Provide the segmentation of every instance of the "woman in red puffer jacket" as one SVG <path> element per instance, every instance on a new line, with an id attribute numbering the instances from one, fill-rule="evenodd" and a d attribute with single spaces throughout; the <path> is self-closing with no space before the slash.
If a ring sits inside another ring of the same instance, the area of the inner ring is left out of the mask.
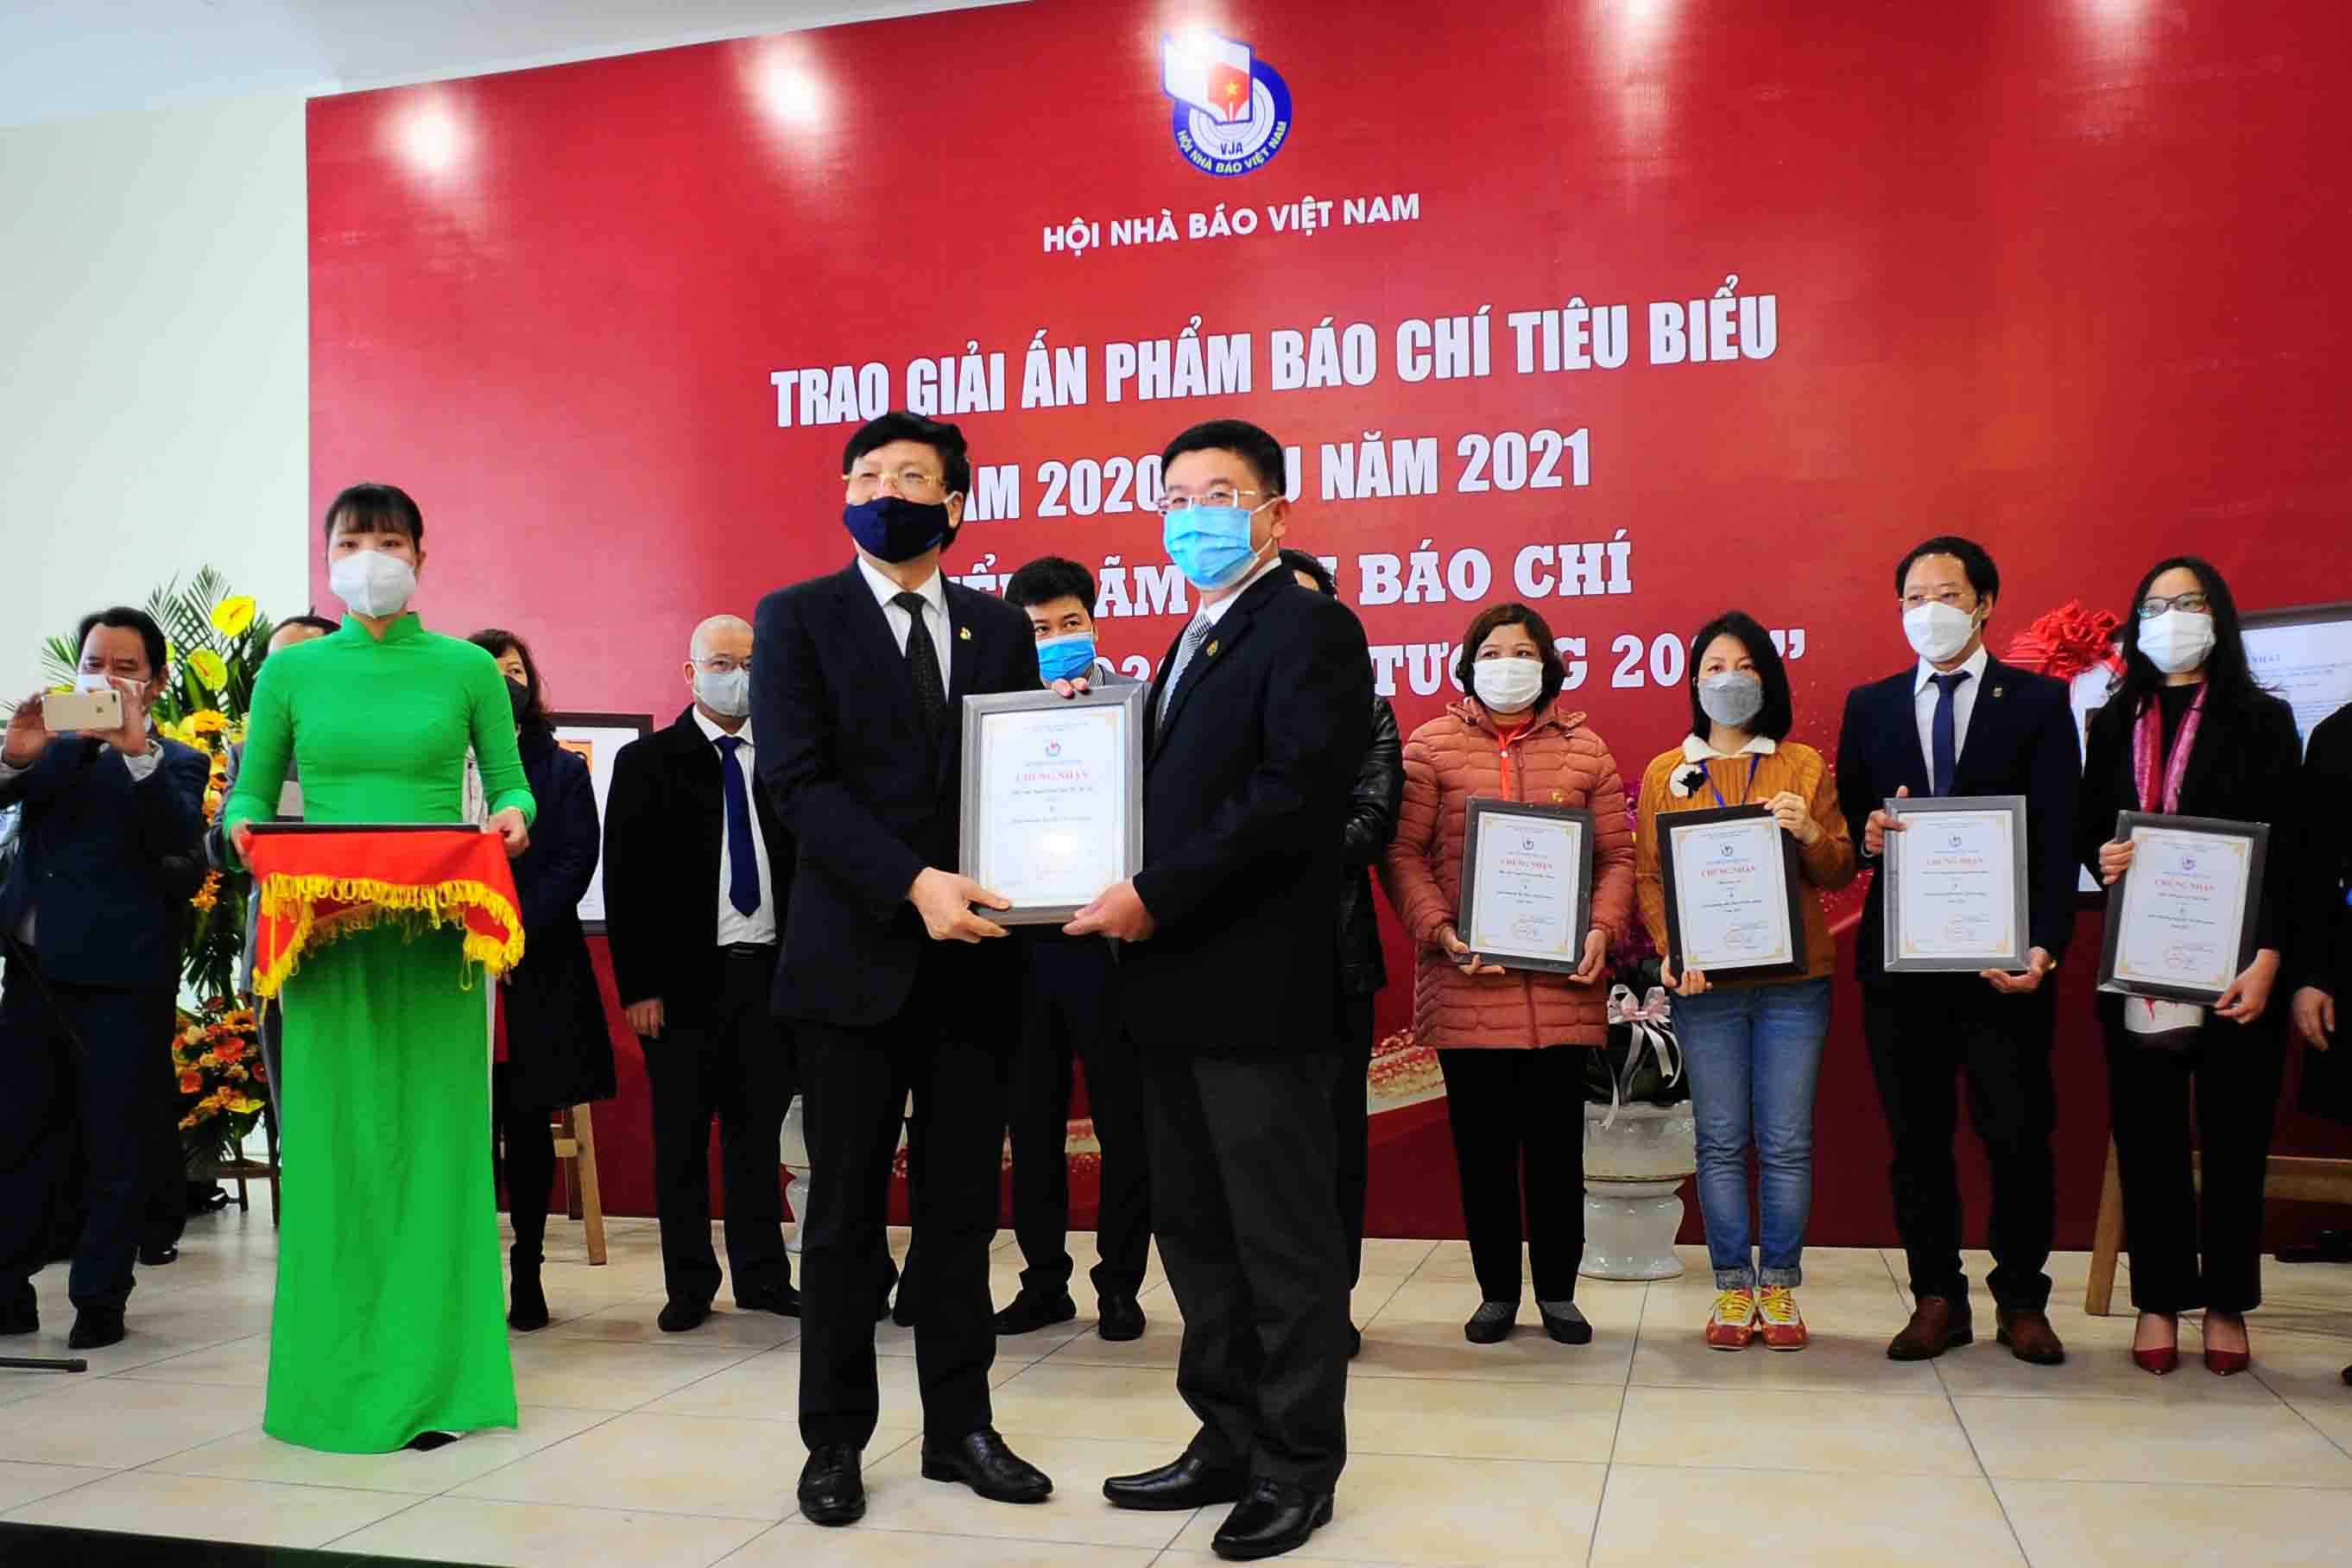
<path id="1" fill-rule="evenodd" d="M 1509 1333 L 1521 1300 L 1521 1167 L 1524 1161 L 1526 1230 L 1536 1300 L 1548 1332 L 1563 1343 L 1587 1343 L 1592 1332 L 1572 1300 L 1583 1245 L 1583 1050 L 1606 1044 L 1606 952 L 1632 920 L 1634 854 L 1622 781 L 1607 746 L 1581 725 L 1585 715 L 1555 707 L 1565 672 L 1549 626 L 1534 609 L 1506 603 L 1482 612 L 1464 637 L 1454 673 L 1472 695 L 1415 731 L 1406 744 L 1400 829 L 1381 868 L 1384 885 L 1415 948 L 1415 1041 L 1436 1049 L 1444 1075 L 1468 1238 L 1483 1300 L 1464 1331 L 1473 1343 L 1496 1343 Z M 1476 796 L 1590 809 L 1596 817 L 1592 929 L 1577 974 L 1507 969 L 1473 954 L 1457 930 L 1467 802 Z"/>

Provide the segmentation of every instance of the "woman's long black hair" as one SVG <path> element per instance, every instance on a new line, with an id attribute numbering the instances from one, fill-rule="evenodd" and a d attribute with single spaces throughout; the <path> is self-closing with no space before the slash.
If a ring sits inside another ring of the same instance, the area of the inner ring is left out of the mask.
<path id="1" fill-rule="evenodd" d="M 2200 557 L 2184 555 L 2168 558 L 2150 568 L 2138 584 L 2126 608 L 2121 645 L 2126 668 L 2111 688 L 2109 701 L 2122 703 L 2125 713 L 2138 713 L 2167 679 L 2139 648 L 2139 605 L 2147 598 L 2153 583 L 2169 570 L 2185 567 L 2199 579 L 2213 622 L 2215 642 L 2203 667 L 2210 706 L 2247 705 L 2261 689 L 2252 674 L 2244 647 L 2239 611 L 2227 583 L 2210 563 Z"/>

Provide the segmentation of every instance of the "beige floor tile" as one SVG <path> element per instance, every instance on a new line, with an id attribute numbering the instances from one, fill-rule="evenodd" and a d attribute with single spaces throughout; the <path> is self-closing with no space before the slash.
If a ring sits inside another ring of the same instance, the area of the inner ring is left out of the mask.
<path id="1" fill-rule="evenodd" d="M 1055 1363 L 1086 1363 L 1115 1366 L 1175 1368 L 1181 1342 L 1182 1321 L 1171 1290 L 1164 1282 L 1147 1286 L 1138 1298 L 1146 1318 L 1145 1333 L 1138 1340 L 1117 1342 L 1103 1341 L 1089 1323 L 1086 1331 L 1053 1348 L 1048 1354 Z M 1021 1342 L 999 1341 L 1001 1352 Z M 1394 1279 L 1381 1281 L 1382 1289 L 1393 1289 Z"/>
<path id="2" fill-rule="evenodd" d="M 454 1489 L 453 1495 L 499 1500 L 778 1521 L 795 1511 L 794 1489 L 806 1455 L 793 1424 L 636 1413 L 621 1415 Z M 869 1467 L 912 1434 L 886 1428 L 878 1432 L 866 1451 Z"/>
<path id="3" fill-rule="evenodd" d="M 1895 1363 L 1885 1355 L 1887 1334 L 1874 1330 L 1848 1330 L 1835 1318 L 1811 1323 L 1811 1338 L 1808 1347 L 1799 1352 L 1773 1352 L 1758 1342 L 1740 1352 L 1723 1352 L 1706 1345 L 1697 1324 L 1677 1314 L 1671 1326 L 1662 1331 L 1645 1322 L 1632 1365 L 1631 1383 L 1643 1386 L 1837 1391 L 1863 1393 L 1932 1394 L 1941 1387 L 1929 1363 Z"/>
<path id="4" fill-rule="evenodd" d="M 667 1333 L 658 1327 L 657 1319 L 665 1301 L 658 1298 L 644 1298 L 602 1308 L 551 1325 L 545 1332 L 552 1338 L 591 1338 L 618 1342 L 635 1342 L 689 1348 L 729 1346 L 761 1351 L 796 1341 L 802 1332 L 801 1320 L 764 1311 L 746 1311 L 721 1306 L 695 1329 L 683 1333 Z"/>
<path id="5" fill-rule="evenodd" d="M 536 1568 L 706 1568 L 773 1527 L 764 1521 L 709 1518 L 565 1505 L 520 1503 L 452 1496 L 433 1498 L 335 1542 L 337 1552 Z"/>
<path id="6" fill-rule="evenodd" d="M 993 1392 L 995 1425 L 1010 1436 L 1064 1436 L 1154 1443 L 1181 1448 L 1199 1430 L 1199 1422 L 1177 1394 L 1172 1373 L 1161 1368 L 1106 1366 L 1064 1362 L 1057 1358 L 1025 1369 Z"/>
<path id="7" fill-rule="evenodd" d="M 1349 1453 L 1597 1463 L 1609 1461 L 1623 1397 L 1622 1387 L 1560 1383 L 1515 1383 L 1362 1377 L 1349 1382 L 1346 1413 Z"/>
<path id="8" fill-rule="evenodd" d="M 1376 1277 L 1409 1277 L 1424 1265 L 1439 1243 L 1429 1239 L 1368 1237 L 1363 1242 L 1361 1274 L 1366 1279 Z"/>
<path id="9" fill-rule="evenodd" d="M 1912 1568 L 1949 1563 L 1958 1568 L 2024 1562 L 1990 1487 L 1983 1479 L 1881 1476 L 1858 1485 L 1852 1476 L 1786 1471 L 1665 1468 L 1620 1464 L 1612 1468 L 1591 1561 L 1593 1568 L 1722 1561 L 1732 1552 L 1744 1561 L 1879 1568 L 1895 1563 Z"/>
<path id="10" fill-rule="evenodd" d="M 157 1535 L 185 1535 L 196 1530 L 208 1539 L 285 1547 L 315 1548 L 415 1503 L 415 1499 L 393 1493 L 171 1475 L 132 1470 L 18 1508 L 6 1516 L 8 1521 Z"/>
<path id="11" fill-rule="evenodd" d="M 1809 1328 L 1813 1333 L 1876 1338 L 1881 1347 L 1907 1321 L 1909 1308 L 1889 1283 L 1875 1284 L 1849 1282 L 1810 1285 L 1796 1292 L 1796 1301 Z M 1645 1338 L 1683 1333 L 1699 1340 L 1719 1294 L 1710 1281 L 1703 1279 L 1652 1285 L 1645 1299 L 1642 1324 Z"/>
<path id="12" fill-rule="evenodd" d="M 91 1377 L 12 1405 L 0 1424 L 0 1459 L 128 1468 L 259 1424 L 265 1399 L 262 1387 L 232 1388 Z"/>
<path id="13" fill-rule="evenodd" d="M 1603 1466 L 1352 1454 L 1336 1495 L 1334 1521 L 1294 1555 L 1302 1560 L 1373 1561 L 1403 1563 L 1489 1564 L 1517 1562 L 1553 1563 L 1580 1562 L 1601 1498 Z M 1229 1509 L 1203 1509 L 1176 1542 L 1187 1552 L 1205 1552 Z"/>
<path id="14" fill-rule="evenodd" d="M 754 1348 L 735 1346 L 694 1347 L 558 1338 L 541 1332 L 514 1341 L 512 1353 L 519 1396 L 522 1404 L 616 1412 L 634 1409 L 760 1353 Z"/>
<path id="15" fill-rule="evenodd" d="M 1152 1548 L 1119 1548 L 1097 1544 L 1027 1540 L 994 1540 L 967 1535 L 938 1535 L 877 1526 L 870 1516 L 861 1528 L 826 1529 L 795 1519 L 775 1527 L 729 1561 L 726 1568 L 911 1568 L 926 1564 L 953 1564 L 957 1568 L 1139 1568 L 1168 1560 Z"/>
<path id="16" fill-rule="evenodd" d="M 1990 1476 L 2028 1479 L 2172 1482 L 2191 1480 L 2223 1485 L 2352 1487 L 2352 1460 L 2284 1405 L 2248 1405 L 2213 1401 L 2191 1410 L 2151 1411 L 2112 1400 L 2025 1400 L 1970 1397 L 1953 1401 Z M 2201 1371 L 2185 1370 L 2174 1376 L 2205 1376 Z"/>
<path id="17" fill-rule="evenodd" d="M 2092 1333 L 2073 1332 L 2053 1321 L 2068 1347 L 2067 1362 L 2058 1367 L 2038 1367 L 2021 1362 L 1990 1342 L 1939 1358 L 1934 1364 L 1946 1389 L 1954 1396 L 2130 1400 L 2158 1407 L 2222 1404 L 2262 1405 L 2273 1403 L 2275 1394 L 2254 1376 L 2215 1377 L 2206 1373 L 2199 1361 L 2200 1345 L 2192 1331 L 2181 1335 L 2182 1366 L 2177 1373 L 2158 1378 L 2142 1371 L 2130 1360 L 2130 1319 L 2119 1333 L 2103 1328 Z"/>
<path id="18" fill-rule="evenodd" d="M 1966 1436 L 1945 1395 L 1633 1387 L 1628 1390 L 1613 1457 L 1619 1464 L 1693 1468 L 1819 1471 L 1880 1476 L 1975 1477 L 1981 1473 Z"/>
<path id="19" fill-rule="evenodd" d="M 882 1459 L 870 1456 L 866 1476 L 870 1503 L 864 1528 L 876 1531 L 1077 1543 L 1133 1549 L 1158 1549 L 1171 1543 L 1189 1515 L 1128 1511 L 1111 1508 L 1101 1497 L 1100 1483 L 1108 1476 L 1138 1472 L 1174 1459 L 1181 1444 L 1023 1436 L 1013 1439 L 1015 1451 L 1055 1479 L 1056 1491 L 1045 1504 L 1016 1506 L 982 1500 L 963 1485 L 929 1481 L 919 1476 L 919 1443 L 909 1443 Z M 929 1561 L 911 1552 L 900 1561 Z"/>
<path id="20" fill-rule="evenodd" d="M 519 1428 L 484 1430 L 432 1451 L 360 1455 L 321 1452 L 278 1441 L 256 1427 L 154 1461 L 146 1468 L 160 1472 L 433 1496 L 572 1436 L 609 1418 L 605 1413 L 525 1405 Z"/>
<path id="21" fill-rule="evenodd" d="M 220 1299 L 230 1287 L 149 1298 L 143 1291 L 134 1294 L 126 1311 L 126 1337 L 116 1344 L 94 1350 L 71 1350 L 67 1342 L 76 1314 L 63 1294 L 66 1270 L 52 1268 L 36 1280 L 57 1277 L 57 1298 L 40 1297 L 40 1330 L 32 1335 L 9 1337 L 5 1354 L 25 1358 L 79 1358 L 89 1363 L 87 1376 L 101 1378 L 249 1336 L 268 1329 L 269 1293 L 265 1289 L 256 1306 Z M 0 1380 L 35 1374 L 0 1373 Z"/>
<path id="22" fill-rule="evenodd" d="M 0 1512 L 61 1492 L 115 1473 L 108 1469 L 92 1467 L 60 1466 L 0 1461 Z"/>
<path id="23" fill-rule="evenodd" d="M 801 1360 L 800 1350 L 788 1346 L 754 1357 L 645 1406 L 648 1414 L 709 1415 L 737 1419 L 797 1423 Z M 916 1363 L 909 1357 L 876 1357 L 881 1426 L 919 1430 L 923 1422 Z M 1001 1359 L 990 1372 L 991 1387 L 1000 1386 L 1024 1372 L 1024 1363 Z"/>
<path id="24" fill-rule="evenodd" d="M 1461 1378 L 1480 1381 L 1551 1381 L 1595 1384 L 1622 1384 L 1633 1356 L 1643 1297 L 1639 1288 L 1579 1289 L 1578 1304 L 1596 1330 L 1594 1342 L 1582 1346 L 1562 1345 L 1549 1339 L 1532 1303 L 1523 1304 L 1515 1334 L 1497 1345 L 1473 1345 L 1463 1337 L 1463 1323 L 1478 1304 L 1475 1286 L 1426 1282 L 1418 1275 L 1402 1287 L 1364 1329 L 1364 1350 L 1351 1368 L 1351 1378 L 1376 1376 Z"/>
<path id="25" fill-rule="evenodd" d="M 2352 1491 L 2193 1485 L 2179 1477 L 2160 1485 L 2000 1479 L 1994 1483 L 2016 1531 L 2033 1563 L 2098 1568 L 2160 1568 L 2164 1565 L 2208 1564 L 2214 1568 L 2258 1562 L 2267 1568 L 2343 1564 L 2352 1543 Z"/>
<path id="26" fill-rule="evenodd" d="M 120 1375 L 132 1379 L 230 1386 L 263 1385 L 267 1382 L 269 1356 L 269 1335 L 265 1332 L 124 1370 Z"/>

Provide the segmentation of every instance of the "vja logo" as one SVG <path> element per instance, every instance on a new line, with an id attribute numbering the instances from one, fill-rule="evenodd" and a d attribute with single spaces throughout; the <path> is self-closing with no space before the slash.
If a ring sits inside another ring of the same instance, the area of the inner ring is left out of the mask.
<path id="1" fill-rule="evenodd" d="M 1259 170 L 1283 148 L 1291 130 L 1292 103 L 1285 80 L 1245 46 L 1204 30 L 1162 37 L 1163 90 L 1174 100 L 1172 128 L 1178 149 L 1197 170 L 1217 177 L 1234 177 Z"/>
<path id="2" fill-rule="evenodd" d="M 2189 873 L 2195 870 L 2197 864 L 2197 859 L 2193 854 L 2184 854 L 2180 863 L 2181 870 L 2185 873 Z"/>
<path id="3" fill-rule="evenodd" d="M 1062 753 L 1063 745 L 1060 741 L 1054 739 L 1048 739 L 1045 743 L 1045 750 L 1047 756 L 1056 758 Z"/>

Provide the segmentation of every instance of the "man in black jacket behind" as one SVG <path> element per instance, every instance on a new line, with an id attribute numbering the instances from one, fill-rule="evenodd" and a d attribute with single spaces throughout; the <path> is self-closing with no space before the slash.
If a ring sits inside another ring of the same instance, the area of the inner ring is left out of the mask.
<path id="1" fill-rule="evenodd" d="M 1177 1510 L 1238 1500 L 1213 1543 L 1220 1555 L 1263 1558 L 1295 1549 L 1328 1519 L 1343 1459 L 1349 1297 L 1335 1184 L 1331 1091 L 1336 1074 L 1334 902 L 1349 792 L 1366 749 L 1371 688 L 1365 634 L 1345 606 L 1297 584 L 1276 553 L 1286 526 L 1284 450 L 1265 431 L 1223 419 L 1186 430 L 1163 453 L 1167 548 L 1202 601 L 1163 662 L 1149 702 L 1142 871 L 1109 889 L 1065 930 L 1121 937 L 1123 1021 L 1141 1059 L 1155 1230 L 1185 1324 L 1177 1385 L 1202 1426 L 1181 1458 L 1154 1471 L 1106 1480 L 1105 1493 L 1118 1507 Z"/>
<path id="2" fill-rule="evenodd" d="M 803 1515 L 817 1524 L 849 1524 L 866 1511 L 859 1458 L 879 1413 L 873 1336 L 891 1166 L 909 1089 L 913 1222 L 922 1262 L 915 1334 L 924 1417 L 920 1470 L 927 1479 L 963 1482 L 992 1501 L 1043 1502 L 1053 1483 L 1010 1451 L 992 1427 L 988 1378 L 996 1348 L 987 1268 L 996 1220 L 1012 1033 L 1003 999 L 1016 993 L 1019 954 L 1002 927 L 971 908 L 1006 909 L 1008 900 L 958 873 L 962 697 L 1038 689 L 1038 666 L 1028 618 L 999 599 L 947 581 L 939 563 L 961 519 L 971 467 L 956 426 L 895 412 L 861 426 L 844 450 L 845 523 L 857 548 L 847 570 L 769 594 L 757 612 L 752 715 L 764 742 L 759 774 L 798 847 L 799 863 L 774 995 L 776 1012 L 797 1021 L 807 1141 L 815 1178 L 803 1225 L 803 1306 L 799 1421 L 809 1456 L 797 1492 Z"/>

